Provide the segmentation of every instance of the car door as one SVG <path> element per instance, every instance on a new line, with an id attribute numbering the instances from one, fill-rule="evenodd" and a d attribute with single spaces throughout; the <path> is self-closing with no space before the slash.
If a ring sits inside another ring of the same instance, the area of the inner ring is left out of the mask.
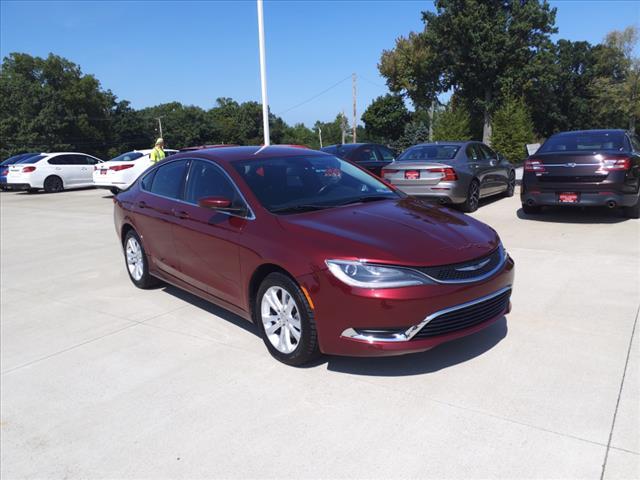
<path id="1" fill-rule="evenodd" d="M 481 196 L 489 194 L 490 190 L 490 177 L 489 179 L 490 167 L 489 162 L 482 151 L 479 147 L 479 144 L 474 143 L 470 143 L 465 147 L 465 152 L 470 172 L 472 172 L 475 178 L 477 178 L 480 183 L 480 192 Z"/>
<path id="2" fill-rule="evenodd" d="M 173 226 L 180 220 L 176 215 L 177 207 L 182 204 L 181 198 L 188 165 L 187 160 L 179 159 L 165 164 L 147 174 L 142 180 L 140 186 L 140 193 L 133 207 L 135 227 L 140 235 L 144 246 L 154 267 L 166 274 L 176 277 L 181 278 L 179 253 L 174 242 Z"/>
<path id="3" fill-rule="evenodd" d="M 501 162 L 497 153 L 485 144 L 479 144 L 480 147 L 489 163 L 488 169 L 489 173 L 489 180 L 491 189 L 491 193 L 499 193 L 507 189 L 509 171 L 508 166 Z"/>
<path id="4" fill-rule="evenodd" d="M 47 164 L 50 165 L 50 173 L 61 178 L 65 188 L 69 188 L 74 187 L 77 183 L 77 173 L 73 164 L 74 160 L 72 155 L 68 154 L 63 154 L 51 157 L 47 160 Z"/>
<path id="5" fill-rule="evenodd" d="M 356 150 L 353 154 L 349 156 L 349 160 L 370 171 L 376 175 L 380 176 L 382 167 L 383 165 L 382 158 L 378 152 L 377 148 L 373 145 L 364 145 Z"/>
<path id="6" fill-rule="evenodd" d="M 181 256 L 181 272 L 184 280 L 197 288 L 234 305 L 240 305 L 244 294 L 240 280 L 240 264 L 238 239 L 249 220 L 248 215 L 236 215 L 198 206 L 198 200 L 205 197 L 221 197 L 228 198 L 234 206 L 247 206 L 235 185 L 221 167 L 212 161 L 195 159 L 190 164 L 183 203 L 177 206 L 176 216 L 181 217 L 174 230 L 175 245 Z"/>
<path id="7" fill-rule="evenodd" d="M 101 162 L 100 160 L 94 157 L 87 155 L 84 156 L 84 163 L 80 173 L 81 173 L 80 183 L 86 186 L 93 185 L 93 173 L 95 166 Z"/>

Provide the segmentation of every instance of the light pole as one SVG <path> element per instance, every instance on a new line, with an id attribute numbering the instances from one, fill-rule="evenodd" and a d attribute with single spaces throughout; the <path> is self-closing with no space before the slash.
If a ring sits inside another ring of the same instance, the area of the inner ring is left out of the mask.
<path id="1" fill-rule="evenodd" d="M 319 137 L 320 147 L 321 148 L 323 147 L 322 138 L 322 132 L 320 127 L 318 125 L 318 133 Z"/>
<path id="2" fill-rule="evenodd" d="M 157 122 L 158 120 L 159 132 L 160 138 L 163 138 L 163 134 L 162 127 L 161 119 L 163 118 L 161 115 L 160 117 L 156 117 Z"/>
<path id="3" fill-rule="evenodd" d="M 270 139 L 268 109 L 267 89 L 266 70 L 265 44 L 264 37 L 263 3 L 263 0 L 257 0 L 258 25 L 259 33 L 259 45 L 260 67 L 262 101 L 263 119 L 264 143 L 265 147 L 270 145 Z"/>

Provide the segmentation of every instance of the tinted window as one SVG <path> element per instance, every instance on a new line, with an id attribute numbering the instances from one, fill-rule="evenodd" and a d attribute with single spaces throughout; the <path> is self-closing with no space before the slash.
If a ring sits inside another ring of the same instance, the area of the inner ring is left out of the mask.
<path id="1" fill-rule="evenodd" d="M 91 165 L 95 165 L 100 162 L 96 159 L 92 157 L 86 156 L 85 159 L 87 164 Z"/>
<path id="2" fill-rule="evenodd" d="M 236 190 L 223 171 L 217 166 L 209 162 L 198 160 L 194 160 L 191 165 L 186 189 L 185 200 L 196 205 L 198 200 L 204 197 L 223 197 L 228 199 L 235 203 L 238 195 Z"/>
<path id="3" fill-rule="evenodd" d="M 304 156 L 241 161 L 232 163 L 234 167 L 242 177 L 264 207 L 273 212 L 282 213 L 294 213 L 298 211 L 318 209 L 358 202 L 365 198 L 369 201 L 382 200 L 389 198 L 399 199 L 399 195 L 383 183 L 352 164 L 333 156 Z"/>
<path id="4" fill-rule="evenodd" d="M 466 147 L 466 155 L 470 161 L 481 161 L 486 158 L 484 153 L 481 149 L 479 145 L 475 144 L 471 144 Z"/>
<path id="5" fill-rule="evenodd" d="M 322 148 L 324 149 L 321 150 L 331 154 L 336 155 L 342 158 L 346 158 L 356 149 L 361 145 L 358 144 L 345 144 L 341 145 L 334 145 Z"/>
<path id="6" fill-rule="evenodd" d="M 356 151 L 350 159 L 356 163 L 361 162 L 371 162 L 382 161 L 375 147 L 371 146 L 365 146 Z"/>
<path id="7" fill-rule="evenodd" d="M 395 156 L 395 155 L 392 151 L 385 147 L 379 146 L 378 147 L 378 151 L 384 161 L 386 161 L 390 162 L 394 160 Z"/>
<path id="8" fill-rule="evenodd" d="M 586 151 L 590 152 L 597 151 L 625 151 L 624 140 L 625 136 L 623 132 L 618 132 L 612 131 L 610 132 L 573 132 L 554 135 L 547 140 L 538 151 L 539 153 L 558 152 L 571 151 L 569 152 L 582 151 Z"/>
<path id="9" fill-rule="evenodd" d="M 403 152 L 397 159 L 399 161 L 412 161 L 435 160 L 449 160 L 454 158 L 460 147 L 457 145 L 441 145 L 429 144 L 427 145 L 420 145 L 411 147 Z"/>
<path id="10" fill-rule="evenodd" d="M 165 196 L 171 198 L 180 198 L 186 167 L 186 161 L 183 160 L 169 163 L 158 168 L 153 179 L 151 186 L 148 190 L 155 194 Z"/>
<path id="11" fill-rule="evenodd" d="M 151 187 L 156 171 L 155 169 L 148 174 L 143 177 L 141 181 L 141 186 L 143 190 L 145 190 L 150 191 Z"/>
<path id="12" fill-rule="evenodd" d="M 487 146 L 483 144 L 480 144 L 476 146 L 478 146 L 484 155 L 486 159 L 492 159 L 492 160 L 497 158 L 497 156 L 495 152 Z"/>
<path id="13" fill-rule="evenodd" d="M 107 161 L 134 161 L 143 156 L 143 154 L 139 152 L 129 152 L 122 154 Z"/>
<path id="14" fill-rule="evenodd" d="M 633 148 L 636 152 L 640 152 L 640 139 L 636 136 L 634 135 L 629 138 L 631 138 L 631 142 L 633 146 Z"/>
<path id="15" fill-rule="evenodd" d="M 52 165 L 73 165 L 75 160 L 75 156 L 71 155 L 58 155 L 48 160 L 48 163 Z"/>

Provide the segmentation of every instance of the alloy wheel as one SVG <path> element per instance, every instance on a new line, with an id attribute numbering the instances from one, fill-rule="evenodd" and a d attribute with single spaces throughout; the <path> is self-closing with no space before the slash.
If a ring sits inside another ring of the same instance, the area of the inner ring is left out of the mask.
<path id="1" fill-rule="evenodd" d="M 469 206 L 471 207 L 472 211 L 476 210 L 479 203 L 479 187 L 477 183 L 476 182 L 472 182 L 470 186 L 469 193 Z"/>
<path id="2" fill-rule="evenodd" d="M 144 271 L 143 255 L 141 246 L 135 238 L 131 237 L 127 240 L 126 247 L 126 260 L 128 269 L 131 276 L 134 280 L 141 281 Z"/>
<path id="3" fill-rule="evenodd" d="M 300 312 L 299 308 L 292 295 L 285 289 L 279 286 L 272 286 L 265 291 L 261 301 L 261 318 L 263 325 L 264 331 L 271 344 L 280 352 L 286 354 L 292 353 L 298 346 L 301 340 L 302 328 Z"/>

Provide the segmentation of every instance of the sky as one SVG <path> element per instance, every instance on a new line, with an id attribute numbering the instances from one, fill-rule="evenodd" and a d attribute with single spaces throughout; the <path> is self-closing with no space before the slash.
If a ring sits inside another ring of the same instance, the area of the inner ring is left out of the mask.
<path id="1" fill-rule="evenodd" d="M 260 100 L 260 83 L 256 5 L 255 1 L 10 1 L 0 0 L 0 54 L 3 58 L 11 52 L 22 52 L 44 57 L 52 51 L 80 65 L 83 72 L 95 75 L 104 87 L 138 108 L 174 101 L 211 109 L 217 97 L 230 97 L 237 101 Z M 267 1 L 264 6 L 268 94 L 271 111 L 291 124 L 302 122 L 310 126 L 317 120 L 330 121 L 343 109 L 351 118 L 352 98 L 351 73 L 356 72 L 359 115 L 374 98 L 387 92 L 384 79 L 379 76 L 377 66 L 382 50 L 393 48 L 396 37 L 423 29 L 421 11 L 434 9 L 430 1 Z M 550 2 L 557 10 L 556 26 L 560 29 L 555 37 L 599 43 L 609 31 L 640 24 L 640 1 L 564 1 Z"/>

